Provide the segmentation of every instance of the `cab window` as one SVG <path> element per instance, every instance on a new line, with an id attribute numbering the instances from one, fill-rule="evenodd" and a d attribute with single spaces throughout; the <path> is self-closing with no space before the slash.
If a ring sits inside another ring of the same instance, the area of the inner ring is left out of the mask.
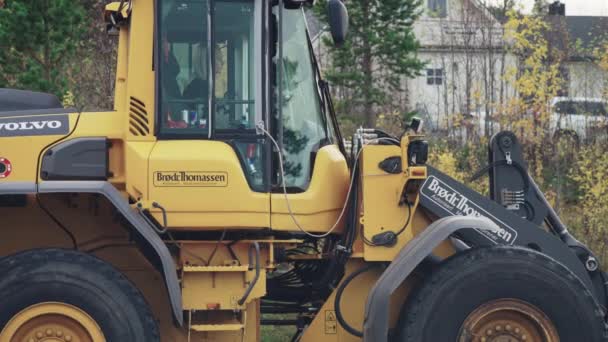
<path id="1" fill-rule="evenodd" d="M 284 157 L 285 175 L 285 183 L 289 188 L 303 190 L 307 189 L 311 178 L 315 154 L 321 147 L 331 142 L 329 120 L 322 109 L 312 56 L 308 43 L 306 20 L 302 10 L 293 10 L 283 9 L 282 32 L 281 46 L 282 50 L 282 59 L 278 62 L 280 82 L 279 88 L 281 93 L 278 99 L 280 122 L 277 134 L 282 144 Z"/>
<path id="2" fill-rule="evenodd" d="M 198 137 L 202 138 L 211 137 L 211 133 L 223 130 L 243 130 L 254 129 L 255 121 L 254 70 L 254 2 L 250 0 L 235 1 L 177 0 L 160 0 L 159 31 L 160 62 L 158 68 L 159 90 L 160 134 Z M 213 17 L 208 16 L 211 11 Z M 213 5 L 213 11 L 209 8 Z"/>

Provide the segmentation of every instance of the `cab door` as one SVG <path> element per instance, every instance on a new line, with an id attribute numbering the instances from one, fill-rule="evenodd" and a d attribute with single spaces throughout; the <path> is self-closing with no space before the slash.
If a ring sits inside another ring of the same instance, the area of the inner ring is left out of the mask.
<path id="1" fill-rule="evenodd" d="M 276 83 L 280 96 L 276 99 L 279 115 L 275 136 L 281 147 L 284 169 L 276 168 L 279 179 L 272 195 L 272 209 L 271 222 L 273 230 L 302 231 L 325 233 L 333 228 L 333 232 L 339 232 L 343 227 L 337 220 L 344 205 L 350 177 L 345 157 L 338 147 L 339 142 L 330 117 L 321 100 L 313 54 L 310 47 L 304 12 L 300 9 L 282 9 L 282 15 L 277 15 L 278 6 L 274 8 L 276 20 L 282 20 L 279 58 L 274 59 L 280 81 Z M 280 178 L 284 178 L 288 194 L 286 200 Z"/>
<path id="2" fill-rule="evenodd" d="M 148 172 L 149 200 L 156 202 L 166 210 L 168 223 L 171 228 L 188 230 L 222 228 L 246 229 L 270 226 L 270 197 L 264 175 L 265 141 L 256 135 L 255 124 L 261 118 L 261 82 L 255 62 L 261 60 L 261 38 L 260 9 L 260 1 L 247 0 L 233 1 L 185 1 L 159 0 L 158 36 L 160 49 L 158 68 L 159 129 L 158 140 L 150 154 Z M 154 211 L 155 218 L 162 222 L 161 211 Z"/>
<path id="3" fill-rule="evenodd" d="M 157 202 L 167 210 L 168 224 L 172 229 L 231 228 L 250 228 L 269 227 L 269 194 L 265 192 L 257 192 L 246 175 L 242 166 L 240 145 L 259 147 L 254 143 L 230 143 L 219 141 L 193 140 L 160 140 L 154 147 L 150 156 L 149 169 L 149 199 Z M 162 223 L 162 217 L 156 212 L 158 221 Z"/>

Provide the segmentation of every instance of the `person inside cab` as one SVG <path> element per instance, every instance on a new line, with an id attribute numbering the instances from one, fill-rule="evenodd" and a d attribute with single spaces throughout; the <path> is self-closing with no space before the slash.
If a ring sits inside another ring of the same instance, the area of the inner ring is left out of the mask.
<path id="1" fill-rule="evenodd" d="M 164 24 L 162 28 L 161 80 L 162 92 L 161 106 L 165 120 L 163 124 L 166 128 L 172 129 L 199 128 L 207 128 L 209 85 L 207 69 L 208 65 L 207 52 L 208 40 L 206 27 L 199 16 L 195 16 L 195 7 L 203 5 L 201 3 L 187 2 L 172 2 L 168 9 L 161 19 Z"/>

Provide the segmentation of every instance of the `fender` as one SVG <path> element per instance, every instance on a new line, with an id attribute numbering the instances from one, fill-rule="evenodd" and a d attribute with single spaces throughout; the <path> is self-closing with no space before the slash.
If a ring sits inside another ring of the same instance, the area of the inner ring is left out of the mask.
<path id="1" fill-rule="evenodd" d="M 105 196 L 134 228 L 151 252 L 145 255 L 153 265 L 158 265 L 163 276 L 171 305 L 174 320 L 179 326 L 183 326 L 182 303 L 181 291 L 176 268 L 168 248 L 150 225 L 133 209 L 116 188 L 106 181 L 45 181 L 37 185 L 32 182 L 9 182 L 0 184 L 0 195 L 30 194 L 41 193 L 93 193 Z"/>
<path id="2" fill-rule="evenodd" d="M 450 216 L 439 219 L 431 224 L 404 247 L 380 277 L 369 293 L 365 309 L 364 324 L 364 341 L 370 341 L 379 342 L 388 341 L 390 297 L 393 293 L 425 258 L 442 242 L 458 231 L 471 229 L 494 232 L 500 229 L 492 220 L 484 217 Z M 493 245 L 489 240 L 486 245 Z"/>

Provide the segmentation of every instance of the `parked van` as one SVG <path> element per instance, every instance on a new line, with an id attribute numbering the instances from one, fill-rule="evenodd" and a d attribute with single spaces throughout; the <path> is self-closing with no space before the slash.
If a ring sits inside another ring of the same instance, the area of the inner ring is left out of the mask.
<path id="1" fill-rule="evenodd" d="M 551 116 L 550 127 L 554 137 L 566 134 L 574 136 L 579 140 L 585 140 L 591 138 L 595 138 L 595 135 L 600 134 L 605 135 L 606 126 L 608 117 L 607 103 L 605 100 L 597 98 L 579 98 L 555 97 L 551 102 Z"/>

